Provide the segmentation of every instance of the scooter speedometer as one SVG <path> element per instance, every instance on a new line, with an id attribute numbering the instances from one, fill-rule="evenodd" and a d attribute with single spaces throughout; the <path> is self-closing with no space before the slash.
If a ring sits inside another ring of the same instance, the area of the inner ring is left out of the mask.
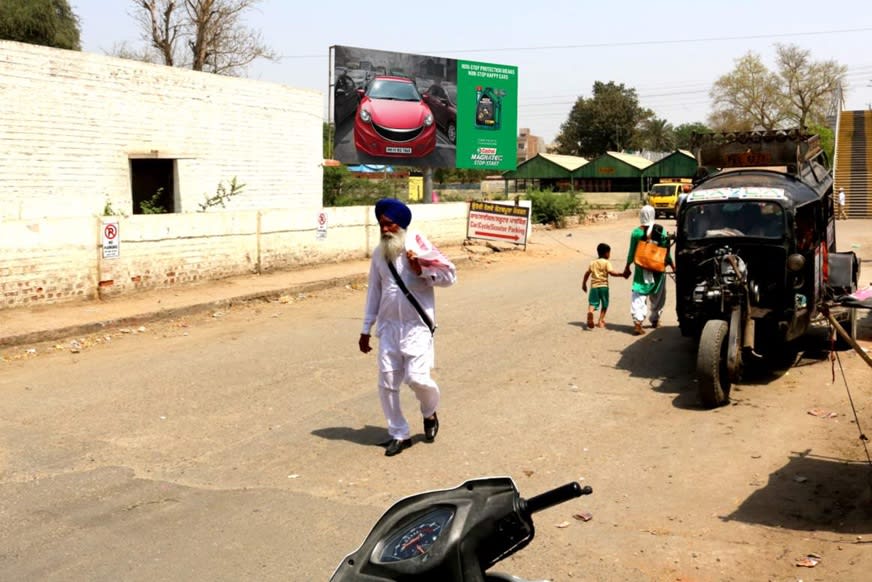
<path id="1" fill-rule="evenodd" d="M 428 512 L 398 528 L 387 536 L 385 541 L 377 546 L 374 553 L 377 562 L 386 563 L 402 561 L 421 556 L 427 553 L 450 523 L 454 515 L 454 509 L 450 507 L 442 507 Z"/>

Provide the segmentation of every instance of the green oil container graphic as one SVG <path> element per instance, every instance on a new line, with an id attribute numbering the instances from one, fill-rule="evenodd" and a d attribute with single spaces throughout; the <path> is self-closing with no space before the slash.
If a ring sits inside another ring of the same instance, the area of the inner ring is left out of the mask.
<path id="1" fill-rule="evenodd" d="M 497 130 L 500 128 L 501 116 L 501 103 L 504 92 L 496 90 L 490 87 L 486 87 L 476 86 L 476 113 L 475 117 L 476 127 L 482 129 Z"/>

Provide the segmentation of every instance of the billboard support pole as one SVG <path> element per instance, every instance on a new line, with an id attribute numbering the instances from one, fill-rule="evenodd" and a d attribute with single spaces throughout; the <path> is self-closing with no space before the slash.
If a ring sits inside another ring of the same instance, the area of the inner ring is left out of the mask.
<path id="1" fill-rule="evenodd" d="M 334 46 L 330 46 L 328 53 L 328 93 L 327 124 L 328 128 L 327 145 L 327 158 L 332 160 L 333 156 L 335 129 L 335 125 L 334 121 L 335 117 L 334 109 L 335 105 L 333 98 L 334 96 L 334 83 L 335 55 Z"/>
<path id="2" fill-rule="evenodd" d="M 428 166 L 429 167 L 424 168 L 423 175 L 423 193 L 422 197 L 424 203 L 431 203 L 433 200 L 432 194 L 433 192 L 433 168 Z"/>

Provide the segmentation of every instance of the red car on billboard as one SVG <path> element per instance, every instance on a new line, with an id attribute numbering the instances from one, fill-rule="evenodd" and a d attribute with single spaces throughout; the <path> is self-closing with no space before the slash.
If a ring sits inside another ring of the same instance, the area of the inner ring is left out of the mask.
<path id="1" fill-rule="evenodd" d="M 369 155 L 379 157 L 403 157 L 418 158 L 427 156 L 436 149 L 436 126 L 432 112 L 419 93 L 413 81 L 407 78 L 394 76 L 376 76 L 365 89 L 358 89 L 361 98 L 354 121 L 354 142 L 357 150 Z"/>
<path id="2" fill-rule="evenodd" d="M 430 108 L 436 121 L 437 125 L 446 135 L 451 144 L 456 144 L 457 92 L 457 87 L 453 84 L 445 84 L 433 83 L 423 94 L 423 98 Z"/>

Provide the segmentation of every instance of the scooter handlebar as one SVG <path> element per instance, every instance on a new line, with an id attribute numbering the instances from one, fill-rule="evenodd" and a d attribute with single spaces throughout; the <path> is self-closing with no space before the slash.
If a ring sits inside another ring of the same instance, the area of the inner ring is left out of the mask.
<path id="1" fill-rule="evenodd" d="M 548 508 L 578 497 L 591 494 L 593 489 L 589 486 L 582 487 L 578 482 L 573 481 L 557 488 L 550 490 L 526 500 L 526 509 L 531 514 Z"/>

